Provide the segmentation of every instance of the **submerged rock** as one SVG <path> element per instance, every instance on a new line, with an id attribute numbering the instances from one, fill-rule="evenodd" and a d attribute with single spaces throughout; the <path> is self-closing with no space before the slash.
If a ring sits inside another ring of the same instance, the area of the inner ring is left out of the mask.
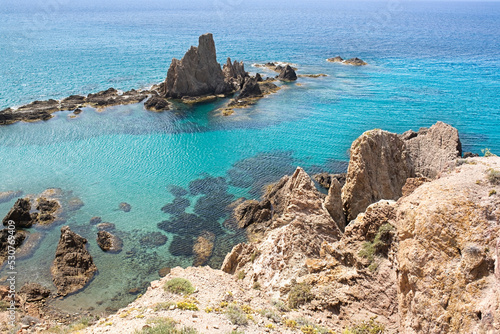
<path id="1" fill-rule="evenodd" d="M 215 235 L 211 232 L 205 231 L 197 238 L 193 247 L 193 251 L 194 257 L 193 266 L 201 266 L 206 264 L 212 254 L 214 247 Z"/>
<path id="2" fill-rule="evenodd" d="M 180 235 L 175 235 L 169 247 L 169 252 L 174 256 L 191 256 L 193 255 L 193 251 L 194 243 L 195 241 L 193 237 L 188 235 L 178 236 Z"/>
<path id="3" fill-rule="evenodd" d="M 123 245 L 123 241 L 118 237 L 106 231 L 99 231 L 97 234 L 97 243 L 98 245 L 103 251 L 113 253 L 119 253 L 122 249 Z"/>
<path id="4" fill-rule="evenodd" d="M 212 33 L 200 35 L 198 47 L 191 47 L 181 60 L 173 59 L 167 74 L 164 89 L 164 96 L 172 98 L 193 97 L 212 94 L 212 95 L 223 94 L 232 91 L 232 87 L 224 80 L 224 76 L 220 65 L 216 59 L 216 51 Z"/>
<path id="5" fill-rule="evenodd" d="M 123 202 L 119 204 L 119 209 L 122 211 L 126 212 L 130 212 L 131 208 L 131 205 L 125 202 Z"/>
<path id="6" fill-rule="evenodd" d="M 297 76 L 296 73 L 290 65 L 286 65 L 280 72 L 279 76 L 278 74 L 278 78 L 279 80 L 288 81 L 293 81 L 297 80 Z"/>
<path id="7" fill-rule="evenodd" d="M 12 191 L 0 192 L 0 204 L 8 202 L 17 197 L 18 197 L 22 196 L 23 192 L 24 191 L 18 190 L 20 191 Z"/>
<path id="8" fill-rule="evenodd" d="M 168 240 L 167 236 L 160 232 L 149 232 L 151 233 L 147 233 L 140 238 L 139 242 L 141 246 L 146 248 L 157 247 L 164 245 L 165 245 Z"/>
<path id="9" fill-rule="evenodd" d="M 30 213 L 31 207 L 31 201 L 27 198 L 19 198 L 3 220 L 3 225 L 7 226 L 9 221 L 11 220 L 15 222 L 15 229 L 25 228 L 30 228 L 33 224 L 33 218 Z"/>
<path id="10" fill-rule="evenodd" d="M 85 287 L 88 282 L 92 279 L 97 270 L 96 266 L 94 265 L 93 260 L 86 247 L 87 240 L 70 230 L 68 226 L 61 227 L 61 236 L 57 247 L 54 261 L 51 267 L 52 280 L 57 289 L 59 295 L 64 296 L 77 291 Z"/>
<path id="11" fill-rule="evenodd" d="M 29 233 L 25 231 L 19 230 L 13 230 L 13 232 L 9 232 L 9 229 L 6 228 L 0 231 L 0 268 L 7 259 L 9 255 L 9 246 L 18 249 L 23 243 Z"/>

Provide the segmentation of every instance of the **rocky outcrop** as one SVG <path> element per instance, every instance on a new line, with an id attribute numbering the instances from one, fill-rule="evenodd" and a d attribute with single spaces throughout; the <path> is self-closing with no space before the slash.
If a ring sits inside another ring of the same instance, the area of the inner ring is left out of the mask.
<path id="1" fill-rule="evenodd" d="M 192 97 L 197 96 L 229 93 L 233 89 L 224 79 L 224 75 L 220 65 L 216 59 L 216 52 L 215 45 L 212 34 L 208 33 L 200 36 L 198 47 L 191 47 L 181 60 L 174 58 L 168 71 L 164 89 L 164 96 L 172 98 Z"/>
<path id="2" fill-rule="evenodd" d="M 57 212 L 60 211 L 61 207 L 58 201 L 48 199 L 44 197 L 37 198 L 37 208 L 38 212 L 31 215 L 34 217 L 33 223 L 35 224 L 44 225 L 48 225 L 53 223 L 57 218 Z"/>
<path id="3" fill-rule="evenodd" d="M 401 199 L 398 203 L 396 224 L 399 243 L 397 255 L 398 265 L 398 297 L 401 322 L 400 331 L 406 333 L 492 333 L 500 331 L 500 279 L 495 277 L 494 268 L 499 259 L 495 252 L 500 234 L 500 200 L 498 196 L 489 196 L 490 186 L 486 179 L 489 169 L 500 170 L 500 158 L 474 158 L 474 164 L 465 164 L 447 173 L 443 173 L 440 179 L 423 184 L 407 197 Z"/>
<path id="4" fill-rule="evenodd" d="M 417 132 L 409 131 L 400 136 L 405 141 L 405 145 L 416 173 L 429 178 L 435 178 L 439 172 L 443 170 L 449 163 L 462 156 L 462 151 L 461 144 L 457 129 L 449 125 L 442 122 L 438 122 L 429 128 L 422 128 Z"/>
<path id="5" fill-rule="evenodd" d="M 402 196 L 402 189 L 408 177 L 412 177 L 414 173 L 410 158 L 405 149 L 405 143 L 395 134 L 380 130 L 372 130 L 366 132 L 353 142 L 350 152 L 351 156 L 345 185 L 342 189 L 342 201 L 347 217 L 347 222 L 355 219 L 357 215 L 365 210 L 369 205 L 382 199 L 391 199 L 395 200 Z"/>
<path id="6" fill-rule="evenodd" d="M 194 259 L 193 262 L 193 266 L 201 266 L 206 264 L 212 254 L 214 247 L 215 236 L 213 232 L 205 231 L 197 238 L 193 248 Z"/>
<path id="7" fill-rule="evenodd" d="M 315 187 L 313 181 L 301 168 L 297 168 L 293 176 L 285 177 L 277 184 L 271 190 L 266 196 L 270 201 L 275 214 L 270 222 L 265 223 L 268 227 L 261 242 L 257 246 L 241 244 L 234 247 L 231 253 L 227 255 L 222 268 L 226 271 L 233 272 L 244 268 L 251 280 L 262 282 L 271 289 L 277 289 L 289 283 L 292 278 L 297 277 L 299 272 L 305 270 L 305 263 L 307 258 L 319 256 L 322 242 L 334 242 L 340 238 L 341 232 L 324 207 L 322 197 Z M 260 255 L 254 252 L 255 247 L 258 247 Z M 275 271 L 269 268 L 280 269 Z"/>
<path id="8" fill-rule="evenodd" d="M 14 221 L 16 229 L 25 228 L 30 228 L 33 224 L 33 218 L 30 213 L 31 209 L 31 201 L 27 198 L 19 198 L 3 220 L 3 225 L 7 226 L 10 220 Z"/>
<path id="9" fill-rule="evenodd" d="M 52 279 L 59 295 L 64 296 L 75 292 L 85 287 L 88 282 L 92 279 L 97 270 L 92 258 L 86 247 L 87 240 L 70 230 L 68 226 L 61 227 L 61 236 L 57 247 L 54 261 L 51 268 Z"/>
<path id="10" fill-rule="evenodd" d="M 286 65 L 280 72 L 280 73 L 277 78 L 279 79 L 277 80 L 288 81 L 293 81 L 297 80 L 297 76 L 295 71 L 290 65 Z"/>
<path id="11" fill-rule="evenodd" d="M 245 71 L 243 62 L 237 62 L 236 60 L 232 64 L 230 58 L 228 58 L 226 64 L 223 65 L 223 72 L 225 81 L 233 87 L 233 90 L 240 90 L 245 82 L 245 79 L 250 75 Z"/>
<path id="12" fill-rule="evenodd" d="M 346 223 L 346 220 L 344 212 L 341 194 L 342 194 L 342 189 L 341 185 L 337 179 L 333 178 L 331 181 L 328 193 L 324 203 L 325 207 L 330 214 L 332 218 L 337 224 L 341 231 L 344 231 Z"/>
<path id="13" fill-rule="evenodd" d="M 122 249 L 123 245 L 123 241 L 118 237 L 106 231 L 98 231 L 97 236 L 97 243 L 98 245 L 103 251 L 111 253 L 119 253 Z"/>
<path id="14" fill-rule="evenodd" d="M 359 58 L 356 57 L 345 60 L 341 57 L 339 56 L 335 56 L 337 57 L 329 58 L 326 60 L 329 62 L 337 63 L 347 64 L 345 65 L 361 66 L 368 65 L 367 63 Z"/>
<path id="15" fill-rule="evenodd" d="M 130 212 L 131 208 L 131 205 L 130 204 L 125 202 L 121 202 L 119 205 L 119 210 L 123 211 L 124 212 Z"/>
<path id="16" fill-rule="evenodd" d="M 51 292 L 49 289 L 37 283 L 27 283 L 23 285 L 19 291 L 20 294 L 24 296 L 25 300 L 28 302 L 32 302 L 39 301 L 41 300 L 49 297 Z"/>
<path id="17" fill-rule="evenodd" d="M 346 64 L 356 66 L 363 66 L 368 64 L 364 61 L 356 57 L 355 58 L 351 58 L 344 61 L 343 63 Z"/>
<path id="18" fill-rule="evenodd" d="M 262 92 L 260 88 L 260 86 L 256 78 L 254 77 L 247 77 L 244 81 L 244 83 L 240 93 L 237 99 L 248 98 L 262 97 Z"/>

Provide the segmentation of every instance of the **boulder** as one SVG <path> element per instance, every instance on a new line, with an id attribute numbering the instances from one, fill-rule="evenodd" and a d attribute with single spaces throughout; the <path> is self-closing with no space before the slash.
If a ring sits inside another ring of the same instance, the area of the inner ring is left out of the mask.
<path id="1" fill-rule="evenodd" d="M 49 297 L 51 292 L 49 289 L 37 283 L 25 283 L 21 288 L 19 291 L 20 295 L 24 295 L 26 301 L 28 302 L 32 302 L 39 301 L 41 300 Z"/>
<path id="2" fill-rule="evenodd" d="M 14 221 L 16 229 L 23 228 L 30 228 L 33 224 L 33 218 L 30 213 L 31 207 L 31 201 L 27 198 L 19 198 L 3 220 L 3 225 L 7 226 L 10 220 Z"/>
<path id="3" fill-rule="evenodd" d="M 382 199 L 395 200 L 402 196 L 402 189 L 408 177 L 412 177 L 414 173 L 409 155 L 405 149 L 405 144 L 397 134 L 379 130 L 372 130 L 366 132 L 353 142 L 351 146 L 349 163 L 346 183 L 342 189 L 342 201 L 347 217 L 347 222 L 355 219 L 357 215 L 365 210 L 369 205 Z"/>
<path id="4" fill-rule="evenodd" d="M 92 258 L 86 247 L 87 240 L 79 235 L 71 231 L 68 226 L 61 227 L 61 235 L 57 247 L 54 261 L 51 267 L 51 273 L 53 282 L 57 289 L 58 295 L 65 296 L 84 288 L 93 277 L 97 270 Z"/>
<path id="5" fill-rule="evenodd" d="M 181 60 L 173 59 L 167 74 L 164 87 L 164 97 L 176 98 L 179 99 L 183 97 L 193 97 L 205 95 L 211 95 L 224 94 L 232 91 L 231 85 L 226 82 L 220 65 L 216 59 L 216 49 L 212 34 L 209 33 L 199 36 L 199 47 L 191 47 Z"/>
<path id="6" fill-rule="evenodd" d="M 38 212 L 31 215 L 34 217 L 33 222 L 34 224 L 45 225 L 49 225 L 53 223 L 57 218 L 57 213 L 61 208 L 60 204 L 55 200 L 51 200 L 44 197 L 39 197 L 41 198 L 37 198 L 37 208 Z"/>
<path id="7" fill-rule="evenodd" d="M 145 102 L 144 107 L 148 110 L 157 112 L 162 111 L 169 110 L 170 108 L 170 104 L 167 99 L 154 95 L 153 95 Z"/>
<path id="8" fill-rule="evenodd" d="M 297 76 L 295 71 L 290 65 L 286 65 L 286 66 L 282 68 L 279 75 L 278 74 L 278 79 L 284 81 L 293 81 L 297 80 Z"/>
<path id="9" fill-rule="evenodd" d="M 202 266 L 206 264 L 212 254 L 214 248 L 215 234 L 209 231 L 205 231 L 200 235 L 199 235 L 193 247 L 194 260 L 193 261 L 193 266 Z"/>
<path id="10" fill-rule="evenodd" d="M 416 173 L 429 178 L 434 178 L 447 166 L 462 155 L 462 149 L 459 137 L 458 130 L 451 126 L 442 122 L 438 122 L 428 129 L 424 127 L 417 132 L 406 132 L 401 136 L 404 140 L 406 148 L 412 163 L 414 169 Z"/>
<path id="11" fill-rule="evenodd" d="M 103 251 L 113 253 L 119 253 L 122 249 L 123 245 L 123 241 L 118 237 L 106 231 L 99 231 L 97 234 L 97 243 L 98 245 Z"/>

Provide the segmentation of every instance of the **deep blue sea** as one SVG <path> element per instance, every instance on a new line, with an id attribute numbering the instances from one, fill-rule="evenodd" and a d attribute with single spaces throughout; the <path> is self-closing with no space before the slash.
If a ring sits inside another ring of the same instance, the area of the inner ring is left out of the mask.
<path id="1" fill-rule="evenodd" d="M 89 240 L 89 249 L 100 272 L 84 291 L 54 304 L 75 311 L 92 307 L 97 311 L 117 309 L 136 297 L 126 292 L 158 277 L 158 268 L 190 265 L 193 238 L 206 229 L 217 235 L 215 253 L 209 264 L 217 268 L 233 244 L 245 240 L 242 234 L 222 226 L 230 211 L 226 206 L 239 197 L 258 198 L 265 186 L 300 166 L 311 172 L 345 172 L 350 143 L 364 131 L 375 128 L 398 132 L 425 127 L 442 120 L 459 129 L 464 150 L 479 153 L 485 148 L 500 154 L 500 2 L 412 2 L 395 0 L 375 2 L 319 2 L 218 0 L 202 2 L 158 1 L 109 3 L 102 5 L 64 0 L 7 2 L 0 7 L 0 109 L 49 98 L 63 98 L 72 94 L 87 94 L 113 87 L 123 90 L 146 87 L 164 80 L 172 57 L 181 58 L 190 46 L 197 44 L 199 34 L 213 32 L 220 62 L 228 57 L 244 61 L 248 71 L 274 75 L 251 64 L 282 60 L 297 65 L 299 74 L 328 73 L 328 78 L 299 78 L 296 84 L 283 84 L 280 92 L 259 101 L 257 105 L 225 118 L 214 111 L 223 101 L 162 113 L 147 112 L 141 104 L 115 107 L 99 112 L 87 107 L 78 118 L 69 118 L 69 112 L 60 112 L 50 121 L 0 127 L 0 191 L 21 190 L 26 194 L 38 194 L 48 188 L 61 188 L 68 197 L 78 197 L 86 204 L 68 218 L 67 225 Z M 18 284 L 32 280 L 51 287 L 50 269 L 59 235 L 59 226 L 43 231 L 44 240 L 33 256 L 18 261 Z M 96 246 L 96 229 L 88 223 L 93 215 L 115 224 L 117 232 L 125 241 L 121 254 L 105 254 Z M 326 58 L 336 56 L 361 58 L 370 64 L 361 68 L 325 62 Z M 150 232 L 162 232 L 170 238 L 165 245 L 154 247 L 140 240 Z M 6 214 L 14 201 L 0 204 L 0 218 Z M 128 213 L 118 210 L 119 202 L 128 202 L 133 209 Z M 160 209 L 171 202 L 165 212 Z"/>

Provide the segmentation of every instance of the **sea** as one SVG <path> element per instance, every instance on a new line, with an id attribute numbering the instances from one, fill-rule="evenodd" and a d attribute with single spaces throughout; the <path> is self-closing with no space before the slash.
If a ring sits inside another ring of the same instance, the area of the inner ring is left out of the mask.
<path id="1" fill-rule="evenodd" d="M 216 236 L 214 252 L 207 264 L 219 269 L 226 253 L 236 244 L 247 239 L 231 220 L 232 203 L 242 198 L 258 200 L 267 186 L 300 166 L 311 174 L 322 172 L 338 173 L 347 171 L 350 143 L 365 131 L 376 128 L 399 133 L 443 121 L 458 128 L 464 151 L 500 153 L 500 2 L 347 1 L 252 1 L 234 0 L 192 1 L 111 1 L 101 5 L 96 1 L 46 0 L 5 0 L 0 8 L 0 109 L 22 105 L 36 100 L 59 99 L 72 95 L 93 93 L 113 87 L 120 90 L 146 88 L 164 80 L 172 58 L 181 58 L 191 45 L 197 45 L 199 34 L 213 33 L 220 63 L 229 58 L 244 62 L 247 71 L 273 77 L 275 73 L 253 65 L 274 61 L 293 63 L 299 74 L 328 74 L 317 78 L 300 77 L 297 82 L 280 84 L 282 90 L 228 117 L 217 111 L 227 99 L 158 113 L 146 111 L 142 103 L 97 110 L 88 107 L 75 119 L 69 111 L 58 112 L 48 121 L 0 126 L 0 191 L 20 191 L 29 196 L 57 187 L 66 200 L 81 200 L 84 205 L 67 215 L 65 224 L 88 240 L 88 248 L 99 271 L 83 291 L 51 302 L 53 306 L 72 312 L 110 313 L 135 299 L 158 274 L 160 268 L 193 265 L 192 245 L 205 230 Z M 16 261 L 17 285 L 35 281 L 54 290 L 50 270 L 62 225 L 30 229 L 42 239 L 34 252 Z M 95 216 L 116 225 L 114 233 L 123 239 L 123 250 L 117 254 L 104 253 L 96 244 L 97 228 L 88 222 Z M 369 64 L 360 68 L 325 61 L 338 55 L 344 58 L 359 57 Z M 0 218 L 5 216 L 16 200 L 0 203 Z M 122 201 L 131 205 L 130 213 L 118 209 Z M 7 274 L 6 267 L 0 273 L 1 281 Z"/>

